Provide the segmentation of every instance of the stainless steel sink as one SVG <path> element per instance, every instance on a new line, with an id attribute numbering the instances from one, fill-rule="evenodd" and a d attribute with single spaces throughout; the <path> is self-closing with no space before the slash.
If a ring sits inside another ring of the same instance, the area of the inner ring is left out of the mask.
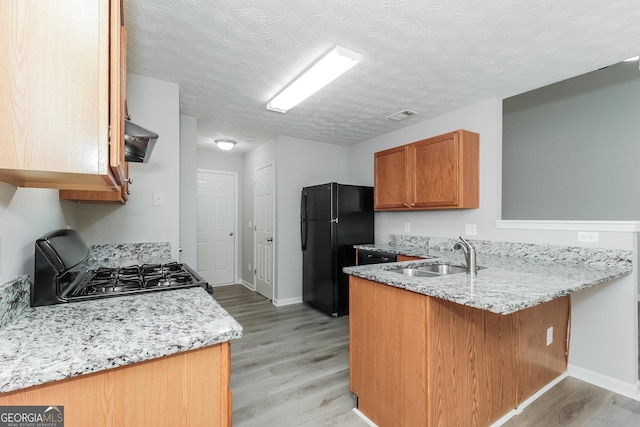
<path id="1" fill-rule="evenodd" d="M 433 264 L 431 265 L 427 265 L 416 268 L 404 268 L 390 269 L 389 271 L 400 274 L 417 277 L 434 277 L 451 274 L 465 273 L 467 271 L 465 267 L 453 266 L 446 264 Z"/>
<path id="2" fill-rule="evenodd" d="M 440 276 L 441 274 L 429 271 L 413 268 L 401 268 L 395 269 L 388 270 L 395 273 L 402 274 L 410 276 L 423 277 L 431 277 Z"/>
<path id="3" fill-rule="evenodd" d="M 432 272 L 441 275 L 454 274 L 466 272 L 468 270 L 464 267 L 456 266 L 452 266 L 448 264 L 435 264 L 431 265 L 428 265 L 417 268 L 422 271 Z"/>

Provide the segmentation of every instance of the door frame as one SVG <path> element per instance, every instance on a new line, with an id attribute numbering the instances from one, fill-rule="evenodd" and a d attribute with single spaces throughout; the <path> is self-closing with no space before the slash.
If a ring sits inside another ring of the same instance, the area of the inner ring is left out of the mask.
<path id="1" fill-rule="evenodd" d="M 254 167 L 253 174 L 253 228 L 252 232 L 253 238 L 253 263 L 252 286 L 254 292 L 256 292 L 256 268 L 257 250 L 256 227 L 255 220 L 257 216 L 256 209 L 257 209 L 256 196 L 256 177 L 257 171 L 266 167 L 271 166 L 273 171 L 272 176 L 273 201 L 272 206 L 272 214 L 273 245 L 272 269 L 273 275 L 272 279 L 273 287 L 273 293 L 272 304 L 276 305 L 278 292 L 277 291 L 277 272 L 276 268 L 277 248 L 278 242 L 276 226 L 277 222 L 276 217 L 276 190 L 276 178 L 275 180 L 276 171 L 275 160 L 271 160 L 261 165 Z"/>
<path id="2" fill-rule="evenodd" d="M 238 173 L 234 171 L 230 171 L 216 170 L 204 168 L 197 168 L 196 173 L 196 180 L 198 173 L 221 174 L 233 176 L 234 188 L 234 211 L 235 211 L 233 236 L 234 246 L 233 261 L 234 265 L 233 272 L 233 283 L 239 283 L 238 277 L 239 263 L 238 265 L 239 259 L 238 255 L 239 253 L 238 240 L 239 206 L 238 183 Z M 197 258 L 197 249 L 196 251 L 196 260 Z M 198 267 L 196 263 L 196 271 Z"/>

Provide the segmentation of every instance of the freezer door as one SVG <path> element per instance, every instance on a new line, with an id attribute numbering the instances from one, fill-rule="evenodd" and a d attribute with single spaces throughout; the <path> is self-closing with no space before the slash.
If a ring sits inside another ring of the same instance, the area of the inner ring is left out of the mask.
<path id="1" fill-rule="evenodd" d="M 337 201 L 336 203 L 338 216 L 337 227 L 337 246 L 372 243 L 374 242 L 374 232 L 373 187 L 337 185 Z M 355 258 L 349 261 L 355 263 Z"/>
<path id="2" fill-rule="evenodd" d="M 306 221 L 306 248 L 303 252 L 303 301 L 313 307 L 332 315 L 336 313 L 335 303 L 336 281 L 336 252 L 332 243 L 333 237 L 333 223 L 329 221 Z"/>
<path id="3" fill-rule="evenodd" d="M 333 205 L 332 201 L 334 196 L 332 190 L 336 183 L 328 183 L 325 184 L 303 188 L 302 192 L 301 209 L 301 220 L 305 220 L 309 221 L 316 220 L 323 221 L 333 219 L 332 209 Z"/>

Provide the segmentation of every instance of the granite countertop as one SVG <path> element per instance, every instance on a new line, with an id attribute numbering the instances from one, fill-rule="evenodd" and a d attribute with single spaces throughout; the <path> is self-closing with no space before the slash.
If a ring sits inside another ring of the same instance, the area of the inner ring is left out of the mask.
<path id="1" fill-rule="evenodd" d="M 242 337 L 242 327 L 203 289 L 198 287 L 48 306 L 29 308 L 19 317 L 0 330 L 0 392 L 8 392 L 36 385 L 100 371 L 225 342 Z"/>
<path id="2" fill-rule="evenodd" d="M 441 250 L 445 247 L 452 247 L 455 240 L 448 240 L 447 246 L 381 245 L 357 245 L 356 248 L 427 258 L 423 261 L 409 261 L 397 263 L 378 264 L 344 268 L 345 273 L 377 282 L 499 314 L 508 314 L 567 295 L 574 292 L 630 274 L 632 269 L 631 262 L 614 262 L 603 257 L 582 262 L 574 262 L 577 257 L 587 258 L 594 255 L 567 248 L 566 250 L 539 246 L 548 252 L 544 256 L 535 252 L 535 245 L 505 246 L 504 250 L 529 250 L 520 256 L 500 256 L 492 254 L 477 253 L 477 263 L 480 268 L 476 276 L 470 276 L 464 273 L 432 277 L 414 277 L 388 271 L 398 267 L 413 268 L 429 264 L 446 263 L 462 266 L 466 265 L 462 251 Z M 551 250 L 553 256 L 547 256 Z"/>

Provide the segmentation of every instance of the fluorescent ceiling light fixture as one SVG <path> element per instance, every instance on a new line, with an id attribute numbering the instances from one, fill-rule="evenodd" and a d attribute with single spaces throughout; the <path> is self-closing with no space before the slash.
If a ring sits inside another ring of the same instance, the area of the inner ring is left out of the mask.
<path id="1" fill-rule="evenodd" d="M 285 113 L 335 79 L 358 63 L 362 55 L 337 45 L 333 50 L 318 61 L 295 81 L 288 86 L 270 101 L 267 105 L 267 109 L 278 112 Z"/>
<path id="2" fill-rule="evenodd" d="M 214 141 L 218 148 L 224 151 L 228 151 L 232 149 L 236 144 L 236 141 L 228 139 L 217 139 Z"/>
<path id="3" fill-rule="evenodd" d="M 629 62 L 636 61 L 640 59 L 640 56 L 636 56 L 634 57 L 629 58 L 625 60 L 623 61 L 625 62 Z"/>

